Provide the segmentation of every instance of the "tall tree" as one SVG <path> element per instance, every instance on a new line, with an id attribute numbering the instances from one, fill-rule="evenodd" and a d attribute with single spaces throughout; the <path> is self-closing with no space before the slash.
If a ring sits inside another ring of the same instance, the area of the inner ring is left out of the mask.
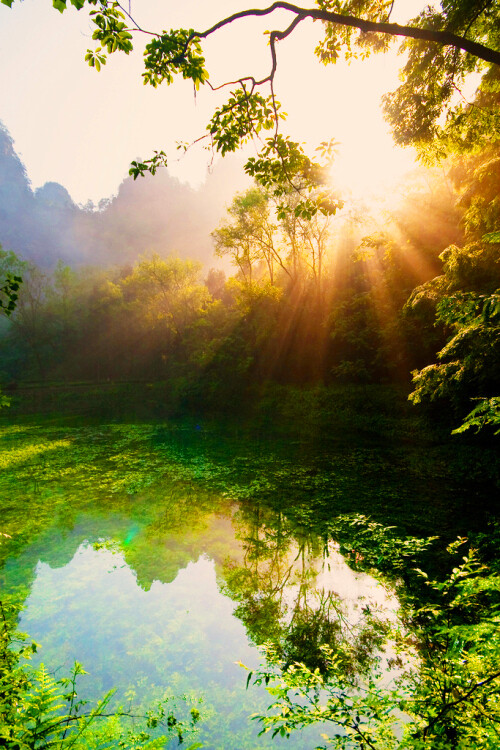
<path id="1" fill-rule="evenodd" d="M 434 401 L 451 403 L 462 418 L 474 405 L 473 413 L 494 415 L 490 421 L 500 422 L 500 401 L 498 397 L 498 384 L 500 380 L 500 233 L 500 203 L 498 197 L 500 188 L 499 151 L 491 147 L 478 154 L 459 159 L 451 173 L 459 190 L 459 200 L 464 210 L 463 221 L 465 244 L 448 246 L 440 255 L 443 265 L 443 273 L 413 291 L 407 305 L 410 312 L 425 306 L 434 308 L 436 322 L 445 327 L 448 334 L 446 344 L 437 354 L 437 362 L 413 373 L 415 388 L 410 398 L 416 403 Z M 485 419 L 472 425 L 478 427 L 489 420 Z"/>
<path id="2" fill-rule="evenodd" d="M 329 216 L 318 213 L 305 219 L 295 211 L 300 199 L 291 191 L 277 199 L 261 188 L 257 187 L 236 196 L 228 210 L 229 219 L 212 233 L 218 255 L 229 255 L 232 261 L 238 268 L 244 280 L 251 285 L 256 276 L 267 277 L 272 287 L 281 278 L 293 285 L 302 277 L 311 276 L 320 290 L 324 260 L 328 247 L 329 231 Z"/>

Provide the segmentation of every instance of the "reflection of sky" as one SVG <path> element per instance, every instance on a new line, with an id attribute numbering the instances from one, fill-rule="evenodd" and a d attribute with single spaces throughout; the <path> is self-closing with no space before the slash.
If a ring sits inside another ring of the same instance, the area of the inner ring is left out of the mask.
<path id="1" fill-rule="evenodd" d="M 399 602 L 394 593 L 389 588 L 366 573 L 353 570 L 348 566 L 335 543 L 329 542 L 328 554 L 323 563 L 322 569 L 316 580 L 316 588 L 335 592 L 341 599 L 349 622 L 356 623 L 361 618 L 361 610 L 367 606 L 380 619 L 387 620 L 394 624 L 398 623 Z M 415 663 L 415 654 L 397 650 L 393 641 L 389 641 L 385 644 L 381 653 L 383 669 L 382 684 L 390 684 L 401 674 L 402 670 L 410 662 Z M 389 661 L 394 659 L 399 655 L 401 660 L 402 668 L 392 666 L 391 671 L 386 671 Z M 398 627 L 403 628 L 400 621 Z"/>
<path id="2" fill-rule="evenodd" d="M 352 618 L 357 610 L 366 606 L 375 607 L 384 616 L 394 618 L 399 606 L 398 601 L 394 594 L 389 592 L 387 588 L 368 574 L 352 570 L 347 564 L 334 543 L 330 543 L 328 549 L 328 556 L 324 558 L 315 583 L 317 589 L 323 589 L 328 592 L 335 592 L 343 602 Z"/>
<path id="3" fill-rule="evenodd" d="M 297 603 L 306 603 L 313 610 L 318 610 L 330 595 L 337 609 L 351 634 L 363 626 L 365 615 L 369 612 L 376 620 L 398 624 L 399 603 L 394 591 L 367 573 L 351 569 L 341 554 L 337 543 L 330 541 L 323 557 L 306 556 L 305 560 L 306 566 L 304 571 L 300 551 L 296 543 L 292 545 L 287 555 L 290 574 L 282 592 L 282 603 L 286 606 L 284 619 L 288 624 L 292 621 Z M 396 658 L 396 652 L 393 642 L 388 642 L 379 654 L 383 660 L 384 667 L 388 667 L 388 660 Z M 402 670 L 393 670 L 386 680 L 393 680 Z M 403 654 L 402 659 L 413 658 L 407 654 Z M 335 617 L 335 612 L 331 611 L 329 617 Z"/>
<path id="4" fill-rule="evenodd" d="M 400 517 L 402 525 L 448 528 L 451 508 L 462 508 L 463 497 L 448 475 L 428 485 L 423 515 L 421 490 L 436 465 L 436 454 L 426 463 L 427 447 L 411 456 L 418 471 L 408 473 L 408 460 L 392 446 L 335 448 L 312 441 L 305 451 L 302 443 L 258 441 L 193 430 L 179 435 L 151 427 L 101 426 L 98 432 L 66 431 L 77 450 L 41 452 L 42 459 L 35 467 L 40 486 L 33 487 L 31 459 L 0 475 L 5 484 L 2 523 L 12 537 L 11 556 L 0 571 L 0 589 L 28 597 L 20 628 L 43 645 L 39 657 L 52 669 L 78 659 L 92 675 L 82 680 L 82 692 L 95 697 L 116 684 L 122 697 L 131 685 L 139 701 L 157 698 L 168 686 L 177 695 L 187 690 L 202 691 L 215 713 L 203 738 L 207 746 L 243 750 L 229 736 L 247 737 L 249 747 L 265 747 L 267 740 L 254 740 L 258 727 L 246 719 L 253 712 L 263 712 L 271 700 L 253 688 L 245 693 L 245 672 L 233 663 L 239 660 L 253 667 L 259 654 L 248 641 L 249 634 L 261 643 L 278 620 L 277 635 L 285 636 L 297 598 L 314 612 L 320 601 L 318 589 L 338 596 L 357 622 L 367 604 L 392 617 L 397 601 L 369 576 L 350 570 L 332 543 L 323 559 L 324 539 L 316 537 L 300 519 L 329 518 L 337 512 L 383 511 L 387 524 Z M 291 740 L 288 748 L 314 747 L 318 733 L 312 741 Z M 59 429 L 42 433 L 47 446 L 62 436 Z M 31 433 L 12 430 L 14 439 L 31 445 Z M 263 475 L 264 492 L 258 484 Z"/>
<path id="5" fill-rule="evenodd" d="M 75 659 L 81 662 L 92 677 L 86 681 L 96 687 L 87 696 L 93 698 L 114 686 L 118 688 L 121 700 L 132 687 L 138 699 L 151 700 L 161 696 L 167 686 L 176 694 L 191 691 L 202 695 L 215 710 L 216 719 L 209 723 L 207 748 L 212 747 L 211 740 L 219 734 L 220 747 L 238 748 L 227 741 L 227 733 L 237 730 L 240 738 L 255 736 L 259 726 L 246 720 L 249 714 L 265 708 L 269 701 L 267 694 L 258 695 L 255 688 L 245 691 L 246 673 L 234 663 L 239 660 L 251 667 L 258 666 L 259 652 L 249 644 L 243 624 L 233 615 L 234 603 L 218 590 L 214 562 L 204 555 L 186 565 L 171 583 L 153 582 L 148 591 L 141 589 L 121 554 L 81 544 L 71 561 L 62 568 L 54 569 L 47 563 L 38 563 L 32 590 L 21 618 L 20 629 L 42 644 L 39 659 L 52 669 L 62 666 L 69 667 Z M 298 739 L 287 746 L 301 748 L 303 740 Z M 268 739 L 262 738 L 256 746 L 268 747 Z M 86 694 L 83 680 L 82 695 Z"/>
<path id="6" fill-rule="evenodd" d="M 189 562 L 182 553 L 175 577 L 161 575 L 165 561 L 159 551 L 169 546 L 168 539 L 152 545 L 152 573 L 156 566 L 156 575 L 145 589 L 139 585 L 136 573 L 129 567 L 122 552 L 80 544 L 71 560 L 60 567 L 53 567 L 47 562 L 37 562 L 35 579 L 19 627 L 43 645 L 38 658 L 52 669 L 63 667 L 67 670 L 75 660 L 80 661 L 91 676 L 81 687 L 82 695 L 94 699 L 112 687 L 117 687 L 119 701 L 132 689 L 137 700 L 146 702 L 161 697 L 167 687 L 177 694 L 191 691 L 205 697 L 217 718 L 209 722 L 205 742 L 222 742 L 221 748 L 228 747 L 227 733 L 237 730 L 240 737 L 256 735 L 259 726 L 246 720 L 249 714 L 264 710 L 270 699 L 253 688 L 247 692 L 244 687 L 246 675 L 234 662 L 240 660 L 252 669 L 259 664 L 259 653 L 249 642 L 244 625 L 234 614 L 235 603 L 219 589 L 216 563 L 206 553 Z M 385 616 L 393 616 L 398 601 L 369 575 L 352 571 L 332 543 L 325 558 L 305 559 L 310 572 L 308 602 L 314 608 L 315 590 L 331 592 L 341 598 L 345 614 L 354 624 L 361 618 L 361 609 L 368 604 Z M 291 610 L 298 591 L 301 563 L 293 548 L 289 553 L 295 570 L 283 592 L 284 600 Z M 128 553 L 135 540 L 140 544 L 141 527 L 133 523 L 123 534 Z M 208 524 L 230 537 L 232 530 L 227 518 L 214 515 Z M 303 748 L 304 739 L 297 736 L 287 743 L 290 748 Z M 240 556 L 233 537 L 225 541 L 236 559 Z M 257 747 L 268 745 L 268 738 L 260 738 Z M 74 527 L 81 539 L 84 524 Z"/>
<path id="7" fill-rule="evenodd" d="M 268 694 L 255 688 L 245 691 L 246 673 L 234 663 L 238 660 L 254 668 L 260 657 L 249 636 L 259 643 L 278 631 L 285 638 L 296 600 L 312 609 L 320 606 L 320 590 L 342 599 L 344 610 L 363 626 L 363 607 L 379 605 L 384 611 L 394 609 L 397 604 L 373 578 L 350 570 L 333 544 L 326 559 L 321 556 L 325 541 L 294 527 L 293 519 L 247 497 L 241 505 L 215 491 L 166 476 L 139 492 L 114 491 L 125 486 L 112 479 L 95 489 L 87 479 L 88 467 L 81 465 L 84 479 L 59 486 L 54 481 L 45 488 L 49 500 L 36 496 L 42 523 L 36 524 L 31 543 L 20 545 L 19 552 L 8 560 L 0 576 L 7 590 L 30 591 L 19 627 L 43 645 L 38 657 L 51 669 L 68 668 L 76 658 L 91 675 L 81 680 L 81 695 L 94 699 L 116 685 L 120 701 L 133 690 L 135 703 L 146 703 L 161 697 L 167 688 L 177 695 L 190 691 L 203 695 L 213 711 L 202 736 L 207 748 L 267 747 L 271 741 L 267 738 L 255 739 L 260 726 L 247 720 L 251 713 L 264 713 L 270 702 Z M 256 470 L 254 462 L 244 459 L 236 488 L 253 481 Z M 291 750 L 317 745 L 320 730 L 316 727 L 309 743 L 302 735 L 286 743 Z M 206 456 L 196 444 L 191 452 L 195 472 Z M 139 450 L 141 471 L 145 477 L 151 466 Z M 276 601 L 277 610 L 267 607 L 269 597 Z M 175 476 L 179 473 L 180 462 L 174 462 Z M 295 499 L 293 481 L 289 493 Z"/>
<path id="8" fill-rule="evenodd" d="M 22 618 L 22 627 L 43 643 L 49 638 L 56 622 L 64 629 L 66 642 L 59 654 L 69 666 L 75 658 L 86 663 L 91 671 L 101 670 L 100 663 L 107 662 L 103 672 L 113 684 L 121 683 L 120 665 L 112 653 L 124 654 L 141 665 L 140 669 L 150 678 L 181 669 L 188 671 L 200 670 L 201 661 L 210 655 L 220 671 L 238 675 L 228 656 L 228 652 L 244 650 L 242 657 L 249 657 L 244 626 L 232 616 L 233 603 L 218 592 L 213 561 L 203 556 L 180 571 L 173 582 L 165 585 L 156 580 L 146 592 L 138 586 L 135 575 L 126 564 L 121 554 L 81 545 L 70 563 L 59 569 L 52 569 L 47 563 L 38 563 L 36 578 Z"/>
<path id="9" fill-rule="evenodd" d="M 319 600 L 330 594 L 341 603 L 344 616 L 352 625 L 360 619 L 361 611 L 367 607 L 384 619 L 396 621 L 399 603 L 393 591 L 369 574 L 351 569 L 339 551 L 339 544 L 330 541 L 324 554 L 320 558 L 312 552 L 306 552 L 303 560 L 301 549 L 295 541 L 290 546 L 286 554 L 280 555 L 280 565 L 279 572 L 286 583 L 282 588 L 282 601 L 288 611 L 288 620 L 292 615 L 294 605 L 304 593 L 305 585 L 307 604 L 313 608 L 317 608 Z M 262 570 L 268 561 L 264 560 Z"/>

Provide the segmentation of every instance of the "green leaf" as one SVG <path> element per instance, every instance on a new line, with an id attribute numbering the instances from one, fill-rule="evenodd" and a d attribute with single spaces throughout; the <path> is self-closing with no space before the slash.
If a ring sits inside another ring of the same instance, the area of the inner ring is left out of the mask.
<path id="1" fill-rule="evenodd" d="M 500 243 L 500 230 L 497 230 L 483 235 L 482 240 L 484 242 L 491 243 L 493 244 Z"/>

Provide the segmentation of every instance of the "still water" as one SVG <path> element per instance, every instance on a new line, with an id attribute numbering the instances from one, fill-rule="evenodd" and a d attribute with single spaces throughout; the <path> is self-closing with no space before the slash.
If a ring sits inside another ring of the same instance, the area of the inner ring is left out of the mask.
<path id="1" fill-rule="evenodd" d="M 179 706 L 184 694 L 189 704 L 201 700 L 202 719 L 198 739 L 209 749 L 239 750 L 271 746 L 269 735 L 258 737 L 259 724 L 248 716 L 264 711 L 272 700 L 262 687 L 245 687 L 247 673 L 238 661 L 254 670 L 263 660 L 261 645 L 270 640 L 280 644 L 285 659 L 320 658 L 315 645 L 349 637 L 360 652 L 379 649 L 374 625 L 397 618 L 398 602 L 393 593 L 371 576 L 351 569 L 332 540 L 321 534 L 321 520 L 335 512 L 335 499 L 347 510 L 359 510 L 359 498 L 372 497 L 372 507 L 406 507 L 405 524 L 419 511 L 411 503 L 423 479 L 416 471 L 410 481 L 392 450 L 390 463 L 374 446 L 346 446 L 325 450 L 254 443 L 145 425 L 54 428 L 33 426 L 1 428 L 2 529 L 12 537 L 3 546 L 2 591 L 14 593 L 25 603 L 18 626 L 43 646 L 36 658 L 57 674 L 79 660 L 90 675 L 81 680 L 80 696 L 94 700 L 114 686 L 116 703 L 143 709 L 151 701 L 171 694 Z M 284 742 L 291 748 L 316 747 L 321 729 L 313 728 Z"/>

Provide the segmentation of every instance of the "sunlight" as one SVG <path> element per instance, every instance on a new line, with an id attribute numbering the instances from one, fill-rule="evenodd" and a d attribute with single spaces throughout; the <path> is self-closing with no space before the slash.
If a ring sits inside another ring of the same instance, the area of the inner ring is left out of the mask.
<path id="1" fill-rule="evenodd" d="M 70 440 L 58 440 L 50 443 L 39 443 L 25 446 L 21 449 L 16 447 L 8 448 L 4 448 L 0 457 L 0 470 L 9 469 L 16 465 L 25 465 L 29 466 L 31 461 L 38 458 L 41 454 L 61 448 L 67 448 L 71 446 Z"/>
<path id="2" fill-rule="evenodd" d="M 410 150 L 397 149 L 393 146 L 379 141 L 375 150 L 370 143 L 360 142 L 346 146 L 338 155 L 331 170 L 331 181 L 342 193 L 348 191 L 353 199 L 366 199 L 376 195 L 383 197 L 384 192 L 392 188 L 409 171 L 415 166 L 413 155 Z"/>
<path id="3" fill-rule="evenodd" d="M 297 71 L 297 47 L 288 43 L 280 48 L 279 92 L 288 114 L 286 129 L 309 147 L 312 155 L 319 143 L 333 138 L 338 144 L 332 172 L 332 182 L 342 191 L 351 191 L 353 199 L 363 199 L 384 191 L 415 166 L 415 150 L 411 148 L 396 148 L 388 124 L 384 118 L 381 103 L 383 94 L 399 86 L 399 70 L 403 62 L 395 47 L 385 55 L 372 57 L 368 65 L 362 60 L 352 60 L 349 65 L 343 61 L 331 66 L 320 66 L 316 58 L 300 58 L 300 71 Z M 319 40 L 318 28 L 302 28 L 294 42 L 301 42 L 303 47 L 313 47 Z"/>

